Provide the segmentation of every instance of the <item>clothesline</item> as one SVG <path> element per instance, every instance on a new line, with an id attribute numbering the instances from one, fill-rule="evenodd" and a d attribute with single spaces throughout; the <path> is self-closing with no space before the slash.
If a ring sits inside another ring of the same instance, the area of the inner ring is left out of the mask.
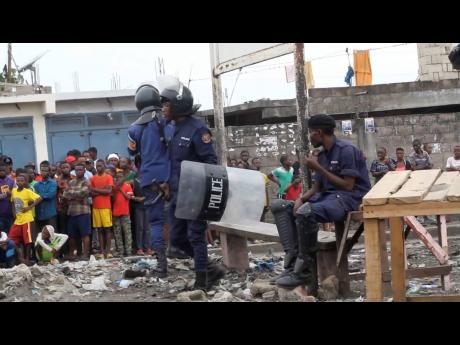
<path id="1" fill-rule="evenodd" d="M 246 74 L 270 70 L 285 68 L 287 66 L 292 65 L 292 63 L 284 62 L 283 63 L 267 64 L 268 65 L 258 66 L 256 65 L 245 67 L 246 71 L 241 71 L 240 75 L 241 74 Z M 331 55 L 327 55 L 316 57 L 310 59 L 306 59 L 306 61 L 314 61 L 322 59 L 331 58 L 341 56 L 345 56 L 348 54 L 344 52 L 342 53 L 334 53 Z M 385 46 L 366 49 L 371 51 L 384 49 L 407 45 L 413 43 L 404 43 L 400 44 L 396 44 L 391 46 Z M 190 79 L 190 81 L 196 81 L 211 80 L 211 77 L 206 77 L 204 78 L 198 78 Z M 234 78 L 233 76 L 227 78 Z"/>

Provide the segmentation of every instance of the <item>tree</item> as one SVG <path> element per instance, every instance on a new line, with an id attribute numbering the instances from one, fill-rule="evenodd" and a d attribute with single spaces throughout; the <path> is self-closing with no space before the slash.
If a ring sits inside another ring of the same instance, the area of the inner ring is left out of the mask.
<path id="1" fill-rule="evenodd" d="M 11 77 L 9 83 L 18 84 L 24 84 L 24 79 L 22 75 L 18 73 L 16 69 L 12 68 L 11 71 Z M 0 75 L 0 81 L 1 83 L 5 83 L 7 78 L 7 70 L 6 65 L 5 65 L 1 74 Z"/>

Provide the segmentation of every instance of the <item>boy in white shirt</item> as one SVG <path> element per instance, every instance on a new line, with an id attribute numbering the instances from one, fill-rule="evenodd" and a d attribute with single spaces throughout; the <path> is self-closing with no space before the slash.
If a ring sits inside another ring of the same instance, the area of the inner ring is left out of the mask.
<path id="1" fill-rule="evenodd" d="M 49 262 L 53 259 L 56 259 L 59 255 L 59 251 L 68 239 L 68 235 L 64 234 L 55 233 L 54 227 L 50 225 L 43 226 L 42 232 L 38 234 L 37 238 L 35 243 L 36 255 L 39 260 L 43 262 Z"/>
<path id="2" fill-rule="evenodd" d="M 460 171 L 460 144 L 459 146 L 458 144 L 454 146 L 454 150 L 453 151 L 454 155 L 453 156 L 448 158 L 447 160 L 446 169 L 448 171 Z"/>
<path id="3" fill-rule="evenodd" d="M 0 232 L 0 264 L 2 264 L 9 268 L 13 267 L 15 262 L 15 246 L 14 241 L 8 239 L 7 234 L 4 232 Z"/>

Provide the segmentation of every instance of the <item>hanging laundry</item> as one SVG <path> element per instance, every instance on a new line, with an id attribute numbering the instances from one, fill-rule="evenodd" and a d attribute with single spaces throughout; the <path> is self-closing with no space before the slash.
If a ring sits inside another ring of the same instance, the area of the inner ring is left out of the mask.
<path id="1" fill-rule="evenodd" d="M 304 69 L 305 67 L 305 76 L 306 80 L 307 88 L 310 89 L 315 87 L 314 77 L 313 76 L 312 69 L 312 65 L 311 61 L 307 61 L 305 64 Z"/>
<path id="2" fill-rule="evenodd" d="M 305 72 L 305 76 L 307 88 L 314 88 L 315 84 L 313 75 L 311 61 L 307 61 L 304 66 Z M 287 84 L 295 81 L 295 66 L 293 65 L 288 65 L 290 66 L 285 66 L 285 71 Z"/>
<path id="3" fill-rule="evenodd" d="M 370 54 L 369 50 L 356 50 L 353 52 L 354 58 L 354 62 L 355 82 L 356 86 L 372 85 L 372 73 L 370 59 Z"/>
<path id="4" fill-rule="evenodd" d="M 348 86 L 352 86 L 352 79 L 354 75 L 354 71 L 352 67 L 350 66 L 348 66 L 347 74 L 346 74 L 344 82 L 348 84 Z"/>
<path id="5" fill-rule="evenodd" d="M 295 70 L 294 65 L 289 65 L 291 66 L 285 66 L 286 79 L 287 83 L 290 83 L 295 81 Z"/>

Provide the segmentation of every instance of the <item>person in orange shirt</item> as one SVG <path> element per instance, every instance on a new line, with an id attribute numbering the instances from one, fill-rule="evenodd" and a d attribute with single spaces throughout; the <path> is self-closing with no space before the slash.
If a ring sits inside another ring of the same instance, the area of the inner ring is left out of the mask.
<path id="1" fill-rule="evenodd" d="M 115 240 L 120 256 L 123 256 L 123 247 L 128 257 L 132 254 L 132 242 L 131 225 L 129 204 L 129 200 L 133 199 L 133 191 L 131 185 L 122 181 L 126 178 L 124 172 L 121 170 L 116 173 L 115 180 L 116 184 L 114 188 L 113 203 L 113 228 Z"/>
<path id="2" fill-rule="evenodd" d="M 113 256 L 111 252 L 111 231 L 112 223 L 111 196 L 114 183 L 112 176 L 105 173 L 105 162 L 102 160 L 98 160 L 96 164 L 97 175 L 93 176 L 90 180 L 90 191 L 93 198 L 93 207 L 92 218 L 93 228 L 100 232 L 98 234 L 101 252 L 98 256 L 100 258 L 112 258 Z"/>

